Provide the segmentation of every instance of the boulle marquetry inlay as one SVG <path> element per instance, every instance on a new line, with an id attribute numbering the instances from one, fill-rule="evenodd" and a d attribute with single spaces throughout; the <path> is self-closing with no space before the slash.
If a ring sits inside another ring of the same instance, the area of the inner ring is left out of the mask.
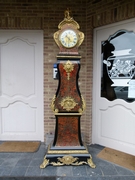
<path id="1" fill-rule="evenodd" d="M 79 25 L 76 21 L 74 21 L 70 14 L 68 10 L 66 10 L 64 19 L 59 25 L 59 31 L 54 34 L 54 39 L 60 49 L 60 51 L 57 57 L 58 81 L 59 79 L 58 86 L 56 93 L 52 99 L 51 108 L 55 115 L 56 119 L 55 134 L 53 142 L 50 145 L 48 149 L 45 157 L 42 164 L 41 163 L 41 168 L 45 168 L 48 165 L 58 166 L 69 165 L 77 165 L 77 166 L 85 164 L 89 165 L 91 168 L 95 168 L 95 164 L 93 163 L 92 158 L 82 140 L 81 133 L 81 116 L 86 108 L 86 104 L 84 99 L 80 92 L 78 84 L 81 57 L 78 53 L 78 48 L 84 38 L 84 34 L 78 31 Z"/>

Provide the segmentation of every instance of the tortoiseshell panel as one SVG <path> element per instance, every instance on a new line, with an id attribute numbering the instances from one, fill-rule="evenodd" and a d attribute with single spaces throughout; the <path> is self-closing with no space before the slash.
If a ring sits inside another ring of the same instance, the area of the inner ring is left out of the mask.
<path id="1" fill-rule="evenodd" d="M 79 117 L 77 116 L 59 116 L 57 122 L 57 131 L 56 146 L 80 146 L 79 135 L 78 136 L 79 132 Z"/>
<path id="2" fill-rule="evenodd" d="M 78 80 L 79 64 L 76 62 L 72 62 L 73 64 L 73 69 L 69 74 L 69 80 L 68 78 L 68 74 L 64 68 L 66 62 L 66 60 L 64 64 L 64 62 L 60 62 L 58 66 L 59 72 L 59 89 L 56 95 L 55 105 L 55 109 L 58 109 L 60 113 L 61 112 L 66 112 L 66 110 L 62 107 L 60 103 L 61 103 L 64 98 L 69 97 L 73 98 L 74 102 L 76 103 L 75 107 L 70 110 L 70 112 L 78 112 L 78 109 L 81 108 L 82 108 L 82 101 L 80 93 L 78 86 Z"/>

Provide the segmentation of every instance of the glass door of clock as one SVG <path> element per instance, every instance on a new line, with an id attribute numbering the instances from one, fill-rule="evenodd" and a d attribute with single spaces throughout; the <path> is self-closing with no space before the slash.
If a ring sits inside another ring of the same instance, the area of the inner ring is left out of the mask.
<path id="1" fill-rule="evenodd" d="M 94 34 L 94 56 L 93 63 L 94 61 L 93 98 L 93 143 L 99 144 L 131 154 L 135 155 L 135 92 L 135 19 L 134 19 L 95 29 Z"/>

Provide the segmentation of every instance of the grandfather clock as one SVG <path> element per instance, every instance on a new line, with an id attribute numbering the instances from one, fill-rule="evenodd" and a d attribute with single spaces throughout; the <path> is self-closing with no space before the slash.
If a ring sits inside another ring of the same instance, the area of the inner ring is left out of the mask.
<path id="1" fill-rule="evenodd" d="M 70 11 L 67 9 L 65 12 L 65 16 L 64 20 L 59 23 L 58 27 L 58 31 L 54 33 L 54 39 L 60 50 L 57 56 L 57 63 L 59 82 L 57 91 L 52 100 L 51 107 L 56 119 L 55 134 L 53 142 L 48 146 L 47 152 L 43 160 L 43 162 L 40 166 L 40 168 L 44 168 L 48 165 L 58 166 L 67 165 L 79 165 L 88 164 L 92 169 L 96 167 L 92 160 L 92 156 L 90 155 L 86 146 L 83 142 L 81 137 L 80 124 L 81 126 L 80 120 L 81 116 L 85 109 L 86 104 L 80 92 L 78 85 L 79 72 L 80 68 L 80 63 L 81 57 L 78 52 L 78 48 L 82 43 L 84 39 L 84 34 L 79 31 L 79 25 L 70 15 Z"/>

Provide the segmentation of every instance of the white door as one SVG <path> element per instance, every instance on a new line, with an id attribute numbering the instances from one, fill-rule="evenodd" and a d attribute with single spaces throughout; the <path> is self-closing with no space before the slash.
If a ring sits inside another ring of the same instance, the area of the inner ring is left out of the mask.
<path id="1" fill-rule="evenodd" d="M 92 132 L 93 130 L 92 139 L 93 143 L 99 144 L 108 147 L 125 152 L 130 154 L 135 155 L 135 33 L 135 19 L 129 20 L 98 28 L 94 29 L 94 48 L 93 67 L 94 65 L 93 74 L 93 115 L 92 119 L 93 127 Z M 104 72 L 103 68 L 106 68 L 106 75 Z"/>
<path id="2" fill-rule="evenodd" d="M 43 120 L 43 31 L 15 30 L 1 30 L 0 33 L 0 140 L 39 140 L 44 141 Z"/>

